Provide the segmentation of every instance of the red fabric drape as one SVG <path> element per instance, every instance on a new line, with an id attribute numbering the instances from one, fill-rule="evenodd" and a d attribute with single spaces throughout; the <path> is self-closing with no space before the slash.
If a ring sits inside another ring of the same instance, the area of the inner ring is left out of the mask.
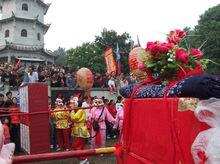
<path id="1" fill-rule="evenodd" d="M 180 163 L 193 164 L 193 160 L 191 154 L 191 146 L 195 138 L 199 132 L 208 128 L 207 124 L 200 123 L 194 116 L 193 112 L 191 111 L 178 112 L 178 98 L 155 98 L 151 99 L 127 99 L 125 102 L 125 114 L 123 129 L 123 144 L 122 148 L 125 155 L 124 163 L 129 164 L 140 164 L 144 162 L 142 161 L 147 161 L 147 163 L 166 163 L 173 164 Z"/>

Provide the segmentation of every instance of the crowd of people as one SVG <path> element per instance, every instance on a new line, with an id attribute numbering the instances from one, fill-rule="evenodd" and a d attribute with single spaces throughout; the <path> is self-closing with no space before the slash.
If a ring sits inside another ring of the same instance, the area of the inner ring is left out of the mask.
<path id="1" fill-rule="evenodd" d="M 119 134 L 122 127 L 123 117 L 123 108 L 124 106 L 122 97 L 118 95 L 116 103 L 113 99 L 110 100 L 104 97 L 98 98 L 97 96 L 93 97 L 74 95 L 70 97 L 68 102 L 64 104 L 63 96 L 62 94 L 58 94 L 55 102 L 55 106 L 52 106 L 51 97 L 48 98 L 48 109 L 53 111 L 49 118 L 50 132 L 51 149 L 58 151 L 68 151 L 71 149 L 76 150 L 80 150 L 84 149 L 86 143 L 91 145 L 91 148 L 105 147 L 106 139 L 113 139 L 117 138 Z M 18 115 L 4 116 L 1 115 L 19 112 L 19 105 L 17 102 L 15 97 L 12 97 L 12 93 L 8 92 L 5 99 L 4 94 L 0 94 L 0 99 L 1 109 L 0 107 L 1 120 L 4 130 L 5 144 L 12 142 L 14 142 L 16 146 L 15 154 L 20 152 L 20 118 Z M 87 157 L 79 157 L 80 163 L 89 163 Z M 98 125 L 98 130 L 94 126 L 94 122 L 96 121 Z M 66 111 L 58 111 L 60 110 L 64 110 L 67 109 Z M 77 108 L 81 107 L 82 109 Z"/>
<path id="2" fill-rule="evenodd" d="M 55 103 L 51 103 L 51 98 L 49 98 L 49 109 L 56 111 L 58 111 L 53 113 L 49 119 L 50 128 L 51 148 L 57 151 L 64 150 L 68 151 L 72 148 L 75 150 L 80 150 L 85 148 L 85 143 L 89 143 L 92 148 L 105 147 L 106 139 L 117 138 L 120 132 L 122 126 L 123 116 L 123 100 L 121 96 L 118 96 L 116 103 L 114 99 L 110 100 L 104 97 L 101 98 L 84 96 L 83 98 L 75 96 L 71 96 L 68 102 L 64 102 L 64 97 L 60 94 L 58 94 Z M 11 87 L 17 88 L 23 84 L 27 83 L 42 82 L 48 83 L 52 87 L 67 87 L 75 89 L 79 88 L 76 78 L 76 70 L 72 70 L 67 67 L 63 67 L 59 65 L 41 64 L 37 67 L 32 65 L 26 65 L 21 63 L 13 65 L 5 63 L 0 65 L 0 87 L 8 90 L 9 91 L 0 93 L 0 115 L 19 112 L 19 94 L 17 97 L 13 97 L 11 90 L 10 92 Z M 103 75 L 99 73 L 94 73 L 94 87 L 103 88 L 109 88 L 110 94 L 116 94 L 120 88 L 132 83 L 137 82 L 135 77 L 131 74 L 127 77 L 122 74 L 118 75 L 113 74 L 107 74 Z M 15 153 L 20 153 L 20 129 L 19 125 L 20 123 L 19 116 L 15 115 L 10 116 L 1 116 L 0 118 L 4 128 L 5 143 L 14 142 L 16 146 Z M 77 107 L 87 108 L 88 109 L 75 110 L 63 112 L 59 112 L 60 109 L 73 109 Z M 88 159 L 85 157 L 79 157 L 80 163 L 89 163 Z M 98 129 L 95 128 L 94 123 L 96 121 L 98 125 Z M 55 104 L 55 106 L 50 105 Z"/>
<path id="3" fill-rule="evenodd" d="M 13 64 L 3 63 L 0 64 L 0 88 L 4 88 L 8 89 L 11 87 L 18 87 L 24 83 L 33 82 L 43 82 L 48 83 L 49 86 L 54 87 L 64 87 L 77 88 L 79 87 L 77 83 L 76 76 L 77 69 L 70 69 L 69 67 L 65 67 L 60 65 L 50 64 L 40 64 L 36 66 L 32 65 L 27 65 L 24 63 L 19 63 L 21 62 Z M 126 77 L 123 73 L 119 75 L 115 75 L 114 73 L 110 74 L 106 73 L 107 74 L 96 73 L 98 72 L 93 72 L 94 76 L 94 83 L 93 87 L 102 88 L 109 88 L 112 94 L 116 93 L 117 88 L 120 88 L 131 83 L 135 83 L 137 81 L 136 80 L 132 73 Z"/>
<path id="4" fill-rule="evenodd" d="M 50 132 L 51 148 L 56 149 L 56 151 L 65 150 L 63 151 L 68 151 L 72 148 L 75 150 L 84 150 L 87 141 L 91 146 L 93 148 L 105 147 L 106 139 L 117 138 L 118 134 L 119 134 L 122 127 L 124 106 L 123 102 L 123 98 L 120 96 L 117 97 L 117 103 L 113 99 L 109 100 L 104 97 L 100 98 L 96 97 L 91 97 L 84 96 L 82 99 L 76 96 L 71 96 L 67 104 L 65 106 L 63 101 L 63 97 L 60 93 L 56 99 L 54 111 L 52 113 L 50 119 Z M 82 163 L 89 164 L 89 162 L 86 156 L 81 156 L 77 159 Z M 49 108 L 51 108 L 51 100 L 49 97 Z M 82 109 L 77 108 L 81 107 Z"/>

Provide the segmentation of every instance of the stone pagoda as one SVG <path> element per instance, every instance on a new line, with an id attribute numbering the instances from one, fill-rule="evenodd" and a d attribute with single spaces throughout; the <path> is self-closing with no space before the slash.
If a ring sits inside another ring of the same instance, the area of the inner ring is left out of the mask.
<path id="1" fill-rule="evenodd" d="M 0 62 L 14 62 L 18 60 L 34 63 L 35 62 L 39 63 L 41 62 L 50 63 L 54 63 L 54 56 L 51 51 L 46 50 L 44 47 L 44 36 L 48 30 L 51 24 L 44 24 L 44 15 L 46 14 L 50 4 L 45 3 L 44 0 L 0 0 Z"/>

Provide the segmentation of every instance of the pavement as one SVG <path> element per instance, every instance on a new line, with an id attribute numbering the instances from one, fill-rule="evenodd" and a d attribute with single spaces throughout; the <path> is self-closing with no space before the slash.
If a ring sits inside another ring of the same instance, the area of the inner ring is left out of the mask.
<path id="1" fill-rule="evenodd" d="M 106 154 L 102 156 L 98 155 L 94 156 L 89 156 L 88 159 L 90 163 L 91 164 L 116 164 L 116 156 L 115 158 L 114 154 Z M 71 158 L 70 159 L 54 160 L 41 162 L 37 162 L 27 163 L 30 164 L 77 164 L 80 162 L 75 158 Z M 109 140 L 105 140 L 107 141 L 106 146 L 109 147 L 114 146 L 114 145 L 117 141 L 117 139 L 111 139 Z M 89 145 L 86 146 L 89 148 Z"/>

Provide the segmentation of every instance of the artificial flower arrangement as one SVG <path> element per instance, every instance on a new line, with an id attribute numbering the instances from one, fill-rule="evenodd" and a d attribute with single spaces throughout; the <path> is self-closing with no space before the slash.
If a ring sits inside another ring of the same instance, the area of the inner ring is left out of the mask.
<path id="1" fill-rule="evenodd" d="M 181 46 L 181 44 L 185 38 L 186 37 L 186 33 L 181 30 L 177 29 L 173 31 L 170 31 L 169 35 L 168 33 L 167 42 L 161 42 L 157 41 L 153 42 L 148 42 L 146 46 L 145 50 L 147 53 L 143 63 L 141 63 L 138 67 L 143 70 L 147 71 L 149 75 L 152 74 L 157 76 L 157 78 L 161 78 L 161 80 L 180 79 L 184 78 L 184 76 L 188 73 L 196 70 L 196 73 L 203 73 L 205 69 L 203 69 L 206 65 L 207 64 L 207 60 L 205 59 L 201 59 L 203 58 L 203 54 L 200 50 L 195 48 L 191 48 L 187 49 Z"/>

